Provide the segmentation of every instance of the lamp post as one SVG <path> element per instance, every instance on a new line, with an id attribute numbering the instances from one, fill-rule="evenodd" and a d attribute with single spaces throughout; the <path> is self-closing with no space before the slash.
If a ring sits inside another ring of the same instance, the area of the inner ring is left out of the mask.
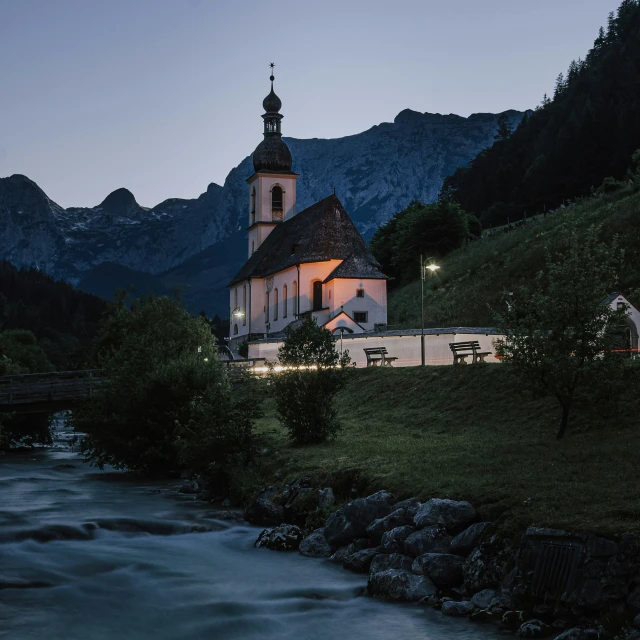
<path id="1" fill-rule="evenodd" d="M 433 263 L 426 265 L 423 261 L 422 254 L 420 257 L 421 281 L 421 366 L 425 366 L 425 354 L 424 331 L 424 284 L 426 272 L 428 269 L 432 275 L 441 267 Z"/>

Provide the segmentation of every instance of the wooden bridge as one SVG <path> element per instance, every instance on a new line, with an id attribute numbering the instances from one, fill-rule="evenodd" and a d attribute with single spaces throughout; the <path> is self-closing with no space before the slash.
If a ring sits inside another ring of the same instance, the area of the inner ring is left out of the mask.
<path id="1" fill-rule="evenodd" d="M 71 405 L 78 400 L 91 397 L 93 392 L 102 381 L 102 371 L 94 369 L 62 372 L 44 373 L 9 376 L 0 376 L 0 412 L 13 411 L 19 411 L 56 406 L 64 408 Z"/>

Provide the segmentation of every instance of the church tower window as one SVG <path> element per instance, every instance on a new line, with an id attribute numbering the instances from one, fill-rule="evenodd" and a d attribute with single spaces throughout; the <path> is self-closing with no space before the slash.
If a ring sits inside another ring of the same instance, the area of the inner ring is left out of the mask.
<path id="1" fill-rule="evenodd" d="M 252 188 L 251 197 L 251 224 L 254 224 L 256 221 L 256 192 L 255 187 Z"/>
<path id="2" fill-rule="evenodd" d="M 283 204 L 283 191 L 282 187 L 276 185 L 272 189 L 271 193 L 272 205 L 272 220 L 282 220 L 284 207 Z"/>

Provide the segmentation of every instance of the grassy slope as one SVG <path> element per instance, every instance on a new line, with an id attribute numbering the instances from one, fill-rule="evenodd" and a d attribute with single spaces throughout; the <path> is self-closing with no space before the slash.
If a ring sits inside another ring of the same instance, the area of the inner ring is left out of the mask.
<path id="1" fill-rule="evenodd" d="M 349 469 L 361 470 L 360 488 L 363 492 L 386 488 L 403 497 L 446 497 L 471 500 L 483 518 L 501 518 L 505 530 L 515 532 L 530 524 L 607 533 L 616 533 L 640 528 L 640 485 L 637 481 L 637 464 L 640 457 L 640 439 L 638 431 L 638 403 L 625 398 L 618 407 L 585 406 L 576 412 L 567 439 L 558 443 L 554 437 L 559 412 L 552 399 L 535 400 L 521 396 L 500 365 L 359 370 L 338 397 L 339 415 L 345 429 L 334 443 L 296 449 L 288 444 L 270 406 L 259 430 L 271 433 L 275 450 L 274 469 L 284 465 L 288 479 L 308 474 L 323 483 Z M 629 367 L 629 388 L 634 389 L 640 381 L 640 367 Z"/>
<path id="2" fill-rule="evenodd" d="M 553 252 L 562 251 L 563 243 L 562 231 L 572 223 L 583 229 L 594 224 L 602 223 L 602 239 L 608 244 L 617 233 L 625 250 L 626 258 L 619 275 L 622 290 L 633 303 L 640 306 L 640 192 L 633 193 L 626 189 L 621 193 L 591 200 L 579 205 L 574 205 L 509 233 L 474 243 L 449 255 L 441 264 L 442 268 L 427 284 L 425 307 L 425 325 L 431 327 L 466 326 L 492 326 L 492 314 L 490 307 L 497 308 L 502 302 L 503 293 L 519 285 L 529 283 L 543 266 L 545 247 Z M 389 324 L 393 326 L 415 328 L 420 324 L 420 284 L 419 280 L 397 289 L 389 298 Z"/>

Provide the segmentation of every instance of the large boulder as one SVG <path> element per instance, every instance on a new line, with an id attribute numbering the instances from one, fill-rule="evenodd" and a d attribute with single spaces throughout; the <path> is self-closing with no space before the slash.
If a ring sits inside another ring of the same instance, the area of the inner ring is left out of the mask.
<path id="1" fill-rule="evenodd" d="M 332 550 L 325 538 L 323 529 L 317 529 L 300 542 L 299 550 L 302 555 L 309 557 L 328 557 L 332 555 Z"/>
<path id="2" fill-rule="evenodd" d="M 265 547 L 272 550 L 281 551 L 293 551 L 298 549 L 303 538 L 302 532 L 297 526 L 284 524 L 274 528 L 264 529 L 259 535 L 255 543 L 255 547 Z"/>
<path id="3" fill-rule="evenodd" d="M 319 489 L 317 493 L 317 505 L 322 508 L 330 506 L 335 503 L 335 498 L 333 490 L 329 487 L 330 488 Z"/>
<path id="4" fill-rule="evenodd" d="M 426 553 L 449 553 L 451 539 L 443 528 L 437 525 L 433 525 L 422 529 L 413 533 L 405 539 L 404 546 L 404 550 L 405 554 L 416 557 Z"/>
<path id="5" fill-rule="evenodd" d="M 409 525 L 397 527 L 386 532 L 382 537 L 380 548 L 389 553 L 401 553 L 404 549 L 404 543 L 407 537 L 415 531 L 414 527 Z"/>
<path id="6" fill-rule="evenodd" d="M 438 525 L 442 526 L 449 532 L 458 532 L 469 526 L 476 518 L 476 513 L 474 508 L 469 502 L 444 499 L 433 498 L 421 505 L 418 509 L 414 518 L 414 523 L 417 528 L 422 528 L 427 526 Z"/>
<path id="7" fill-rule="evenodd" d="M 373 596 L 396 601 L 415 602 L 436 594 L 436 589 L 432 582 L 426 576 L 419 576 L 407 571 L 396 569 L 389 569 L 387 570 L 370 574 L 368 585 L 369 593 Z"/>
<path id="8" fill-rule="evenodd" d="M 458 602 L 454 601 L 447 601 L 442 604 L 441 611 L 443 615 L 453 617 L 459 617 L 471 615 L 475 609 L 474 605 L 468 601 L 462 601 Z"/>
<path id="9" fill-rule="evenodd" d="M 482 522 L 473 524 L 460 533 L 451 540 L 451 553 L 464 556 L 468 556 L 480 543 L 487 530 L 492 524 L 488 522 Z"/>
<path id="10" fill-rule="evenodd" d="M 373 557 L 370 567 L 370 572 L 371 574 L 392 569 L 400 569 L 406 571 L 410 571 L 414 559 L 406 555 L 391 553 L 393 554 L 385 554 L 379 553 Z"/>
<path id="11" fill-rule="evenodd" d="M 471 592 L 477 592 L 484 589 L 497 587 L 505 576 L 514 561 L 514 554 L 510 540 L 494 536 L 474 550 L 464 563 L 463 568 L 464 582 L 467 589 Z"/>
<path id="12" fill-rule="evenodd" d="M 367 527 L 366 531 L 368 536 L 374 543 L 379 544 L 384 534 L 389 531 L 397 527 L 408 525 L 412 525 L 413 517 L 406 514 L 405 509 L 396 509 L 386 516 L 375 520 Z"/>
<path id="13" fill-rule="evenodd" d="M 284 517 L 284 510 L 282 506 L 273 501 L 279 490 L 274 485 L 261 490 L 245 511 L 244 517 L 246 521 L 252 524 L 263 526 L 270 526 L 282 524 Z"/>
<path id="14" fill-rule="evenodd" d="M 331 546 L 340 546 L 348 544 L 357 538 L 361 538 L 367 535 L 367 528 L 374 520 L 382 518 L 392 512 L 396 500 L 395 496 L 385 491 L 381 491 L 368 497 L 357 499 L 347 504 L 344 508 L 337 511 L 328 518 L 325 524 L 325 537 Z"/>
<path id="15" fill-rule="evenodd" d="M 553 629 L 540 620 L 536 619 L 532 619 L 525 622 L 521 625 L 516 634 L 517 637 L 530 638 L 543 638 L 548 636 L 552 633 Z"/>
<path id="16" fill-rule="evenodd" d="M 379 553 L 377 549 L 373 548 L 365 549 L 346 556 L 343 561 L 343 567 L 357 573 L 368 573 L 373 559 Z"/>
<path id="17" fill-rule="evenodd" d="M 450 554 L 445 554 L 427 553 L 416 558 L 412 565 L 412 570 L 414 573 L 421 574 L 428 576 L 437 587 L 452 587 L 460 585 L 463 580 L 463 564 L 464 560 L 462 557 Z"/>

